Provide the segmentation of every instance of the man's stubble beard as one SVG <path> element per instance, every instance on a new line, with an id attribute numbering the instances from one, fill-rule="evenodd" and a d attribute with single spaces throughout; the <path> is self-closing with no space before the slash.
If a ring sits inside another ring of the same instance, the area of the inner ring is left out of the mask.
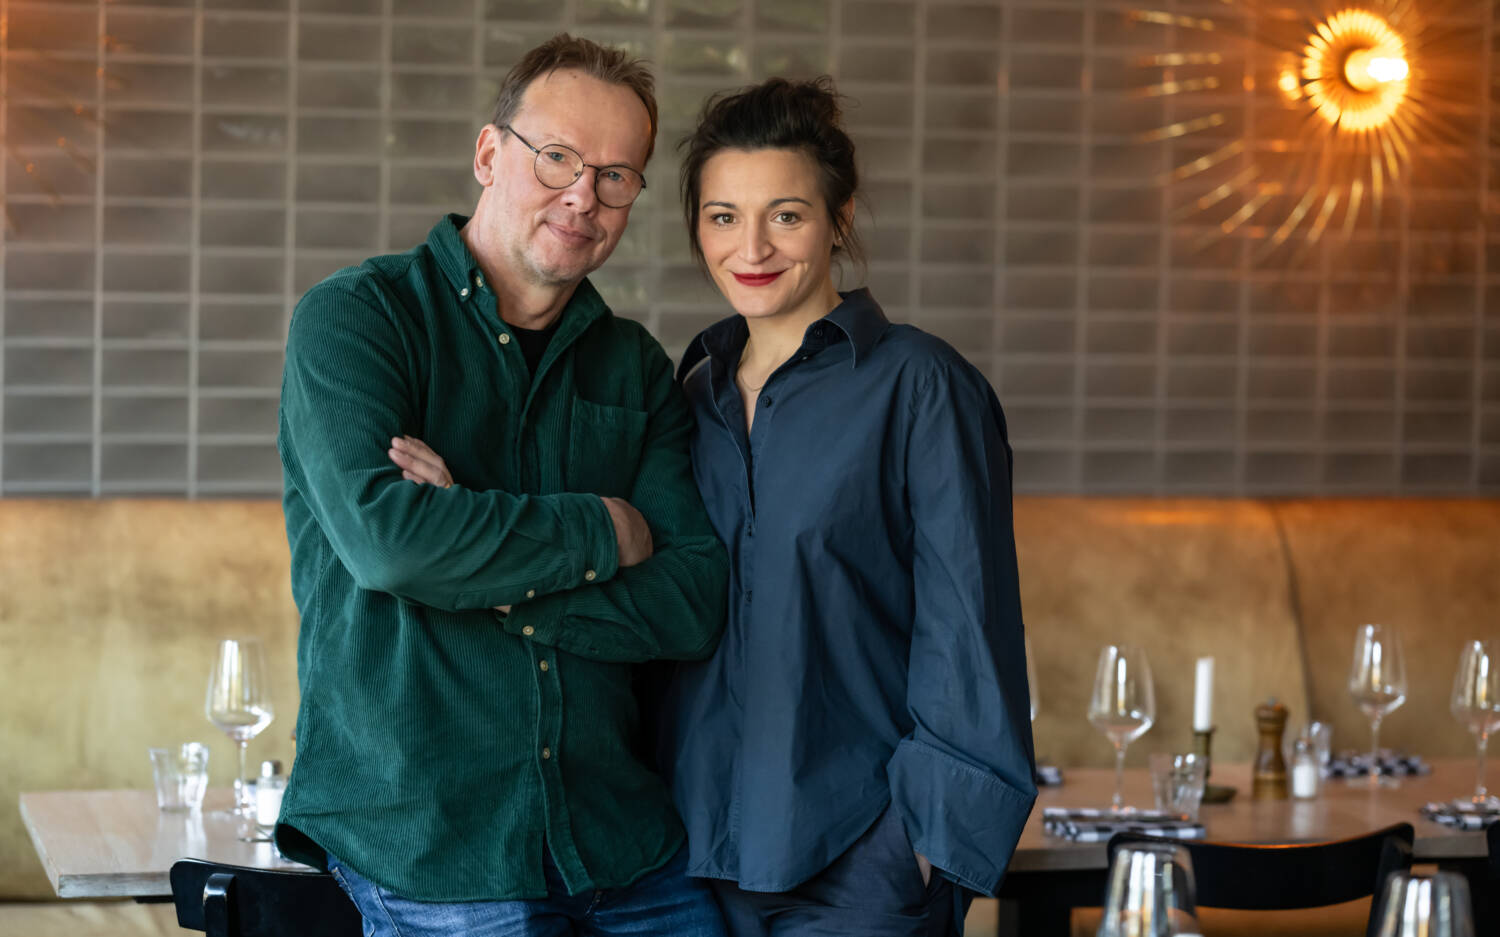
<path id="1" fill-rule="evenodd" d="M 583 269 L 576 272 L 544 268 L 529 252 L 526 244 L 518 244 L 514 249 L 513 255 L 514 265 L 531 284 L 541 287 L 566 287 L 577 283 L 603 265 L 603 260 L 592 266 L 583 263 Z"/>

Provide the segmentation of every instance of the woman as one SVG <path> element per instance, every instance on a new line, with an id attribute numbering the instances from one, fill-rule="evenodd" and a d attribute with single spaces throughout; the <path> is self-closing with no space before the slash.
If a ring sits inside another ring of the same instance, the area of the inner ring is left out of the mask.
<path id="1" fill-rule="evenodd" d="M 710 102 L 686 147 L 681 183 L 692 249 L 736 314 L 704 330 L 689 346 L 678 373 L 696 416 L 693 468 L 709 514 L 733 559 L 726 635 L 710 660 L 679 666 L 663 708 L 662 762 L 689 833 L 689 874 L 710 879 L 732 935 L 939 935 L 959 931 L 970 893 L 994 893 L 1036 796 L 1010 498 L 1010 455 L 1001 408 L 983 377 L 947 344 L 910 326 L 890 324 L 867 289 L 839 294 L 832 273 L 835 255 L 860 256 L 853 221 L 858 172 L 831 83 L 774 80 Z M 398 461 L 414 481 L 444 482 L 441 462 L 424 449 Z"/>
<path id="2" fill-rule="evenodd" d="M 947 344 L 910 326 L 890 324 L 867 289 L 840 294 L 832 280 L 835 255 L 859 256 L 853 221 L 857 176 L 853 143 L 840 127 L 838 99 L 828 79 L 804 84 L 775 79 L 709 103 L 685 148 L 682 176 L 685 215 L 694 252 L 736 314 L 704 330 L 689 346 L 678 373 L 695 413 L 694 470 L 711 518 L 732 554 L 728 631 L 712 659 L 679 667 L 666 707 L 664 765 L 690 834 L 689 873 L 711 879 L 733 935 L 929 935 L 959 929 L 967 891 L 991 894 L 999 883 L 1035 797 L 1023 639 L 1011 521 L 1010 456 L 1001 409 L 984 378 Z"/>

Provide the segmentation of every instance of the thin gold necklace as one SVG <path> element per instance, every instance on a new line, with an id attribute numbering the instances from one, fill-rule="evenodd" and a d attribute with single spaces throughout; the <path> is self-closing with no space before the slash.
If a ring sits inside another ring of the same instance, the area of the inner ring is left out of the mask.
<path id="1" fill-rule="evenodd" d="M 752 393 L 757 393 L 763 388 L 768 381 L 769 377 L 758 386 L 753 386 L 744 380 L 737 369 L 735 377 L 737 382 L 746 390 Z"/>
<path id="2" fill-rule="evenodd" d="M 748 341 L 746 347 L 742 349 L 741 358 L 736 367 L 735 378 L 736 382 L 743 388 L 751 393 L 758 393 L 768 382 L 770 374 L 762 382 L 760 386 L 752 386 L 742 377 L 740 372 L 744 365 L 746 355 L 748 351 Z"/>

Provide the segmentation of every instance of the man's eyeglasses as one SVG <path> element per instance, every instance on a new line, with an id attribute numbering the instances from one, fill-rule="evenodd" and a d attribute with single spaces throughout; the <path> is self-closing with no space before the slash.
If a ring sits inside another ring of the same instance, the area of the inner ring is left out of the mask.
<path id="1" fill-rule="evenodd" d="M 597 198 L 604 205 L 615 208 L 630 206 L 647 184 L 640 173 L 625 165 L 598 166 L 584 162 L 580 154 L 565 145 L 554 143 L 539 148 L 534 146 L 506 123 L 501 129 L 507 131 L 535 154 L 534 171 L 539 182 L 552 189 L 563 189 L 569 187 L 582 175 L 585 168 L 595 168 L 594 190 Z"/>

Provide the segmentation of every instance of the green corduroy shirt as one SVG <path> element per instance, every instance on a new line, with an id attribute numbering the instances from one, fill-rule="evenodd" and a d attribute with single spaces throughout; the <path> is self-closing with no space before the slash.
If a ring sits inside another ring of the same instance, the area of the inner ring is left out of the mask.
<path id="1" fill-rule="evenodd" d="M 286 854 L 322 867 L 327 850 L 376 883 L 412 900 L 455 901 L 546 897 L 542 853 L 548 848 L 570 892 L 624 886 L 669 860 L 683 841 L 682 827 L 661 779 L 643 763 L 631 664 L 654 658 L 706 658 L 719 640 L 725 609 L 728 561 L 702 507 L 689 462 L 690 417 L 666 355 L 640 324 L 614 317 L 587 280 L 579 285 L 533 378 L 478 266 L 458 235 L 465 218 L 448 215 L 423 245 L 340 271 L 310 290 L 292 315 L 278 432 L 293 593 L 300 612 L 298 750 L 276 834 Z M 444 457 L 456 483 L 449 490 L 405 481 L 385 453 L 393 435 L 420 437 Z M 599 495 L 624 497 L 648 519 L 656 553 L 642 565 L 619 569 L 613 525 Z"/>

